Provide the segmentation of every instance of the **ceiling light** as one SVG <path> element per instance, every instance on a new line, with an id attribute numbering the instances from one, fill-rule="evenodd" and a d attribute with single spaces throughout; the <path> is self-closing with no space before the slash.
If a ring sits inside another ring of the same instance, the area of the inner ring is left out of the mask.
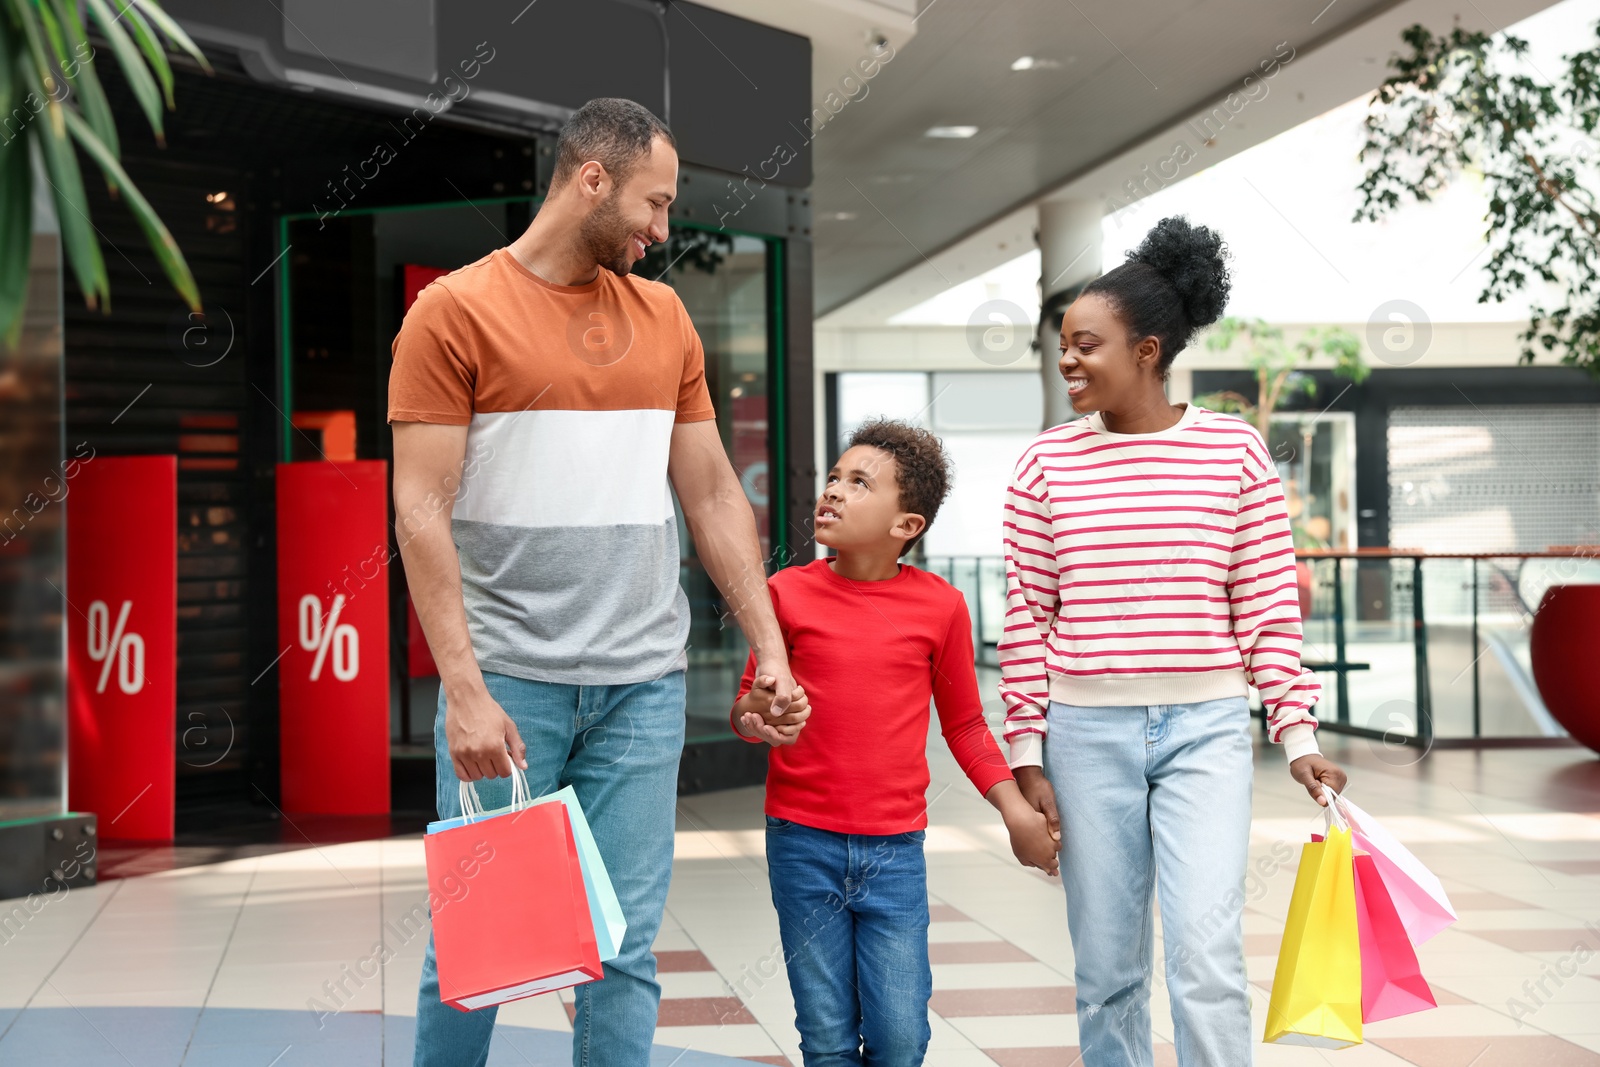
<path id="1" fill-rule="evenodd" d="M 836 211 L 822 216 L 825 218 L 834 221 L 850 221 L 855 220 L 858 216 L 857 212 L 845 211 Z"/>
<path id="2" fill-rule="evenodd" d="M 1015 72 L 1034 70 L 1059 69 L 1062 65 L 1059 61 L 1049 58 L 1029 56 L 1022 56 L 1012 62 L 1010 69 Z"/>
<path id="3" fill-rule="evenodd" d="M 979 128 L 975 126 L 964 125 L 931 126 L 925 133 L 925 137 L 940 139 L 969 139 L 977 133 Z"/>

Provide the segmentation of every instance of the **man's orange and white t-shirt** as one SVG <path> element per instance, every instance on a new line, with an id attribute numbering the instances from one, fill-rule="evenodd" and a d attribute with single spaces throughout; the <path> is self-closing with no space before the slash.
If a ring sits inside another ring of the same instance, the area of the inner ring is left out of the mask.
<path id="1" fill-rule="evenodd" d="M 502 248 L 429 284 L 419 295 L 394 342 L 388 420 L 468 425 L 466 466 L 451 519 L 473 649 L 484 671 L 567 684 L 619 684 L 652 679 L 684 665 L 690 612 L 679 582 L 680 541 L 667 474 L 673 424 L 713 419 L 701 344 L 681 300 L 669 286 L 601 269 L 594 282 L 564 287 L 542 280 Z M 398 516 L 403 531 L 428 517 Z"/>

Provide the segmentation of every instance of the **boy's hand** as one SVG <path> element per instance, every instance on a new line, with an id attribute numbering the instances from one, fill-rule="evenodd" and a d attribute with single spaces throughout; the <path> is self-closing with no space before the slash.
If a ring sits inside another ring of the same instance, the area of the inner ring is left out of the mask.
<path id="1" fill-rule="evenodd" d="M 1319 754 L 1310 754 L 1291 761 L 1290 770 L 1292 777 L 1306 788 L 1311 797 L 1324 807 L 1328 802 L 1323 793 L 1324 784 L 1338 793 L 1343 793 L 1348 780 L 1347 774 L 1335 764 Z"/>
<path id="2" fill-rule="evenodd" d="M 1020 787 L 1023 768 L 1017 768 L 1017 780 L 1007 779 L 995 784 L 986 794 L 986 799 L 1000 811 L 1007 828 L 1014 854 L 1023 865 L 1039 868 L 1054 877 L 1059 873 L 1060 828 L 1051 822 L 1054 814 L 1053 797 L 1049 816 L 1037 809 Z M 1050 784 L 1045 780 L 1046 791 Z"/>
<path id="3" fill-rule="evenodd" d="M 1058 834 L 1052 834 L 1047 816 L 1022 803 L 1015 809 L 1007 811 L 1004 816 L 1014 855 L 1023 865 L 1037 868 L 1054 877 L 1059 875 L 1059 851 L 1061 847 Z"/>
<path id="4" fill-rule="evenodd" d="M 774 746 L 793 744 L 810 713 L 808 698 L 801 686 L 795 685 L 791 691 L 789 705 L 783 713 L 774 715 L 771 710 L 777 680 L 768 674 L 753 679 L 752 688 L 739 702 L 743 709 L 736 719 L 740 732 L 749 737 L 758 738 Z"/>

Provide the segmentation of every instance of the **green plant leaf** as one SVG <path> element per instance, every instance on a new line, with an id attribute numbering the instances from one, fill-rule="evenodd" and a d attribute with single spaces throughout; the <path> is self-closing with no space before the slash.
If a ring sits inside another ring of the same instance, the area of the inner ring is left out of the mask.
<path id="1" fill-rule="evenodd" d="M 51 102 L 46 109 L 54 113 L 37 123 L 45 129 L 36 139 L 41 148 L 47 178 L 51 185 L 58 223 L 67 259 L 90 308 L 109 307 L 109 283 L 96 234 L 89 216 L 89 209 L 80 171 L 71 146 L 64 133 L 66 108 Z M 56 131 L 59 122 L 63 132 Z"/>
<path id="2" fill-rule="evenodd" d="M 8 192 L 0 201 L 0 337 L 6 348 L 14 348 L 20 336 L 28 289 L 32 239 L 31 224 L 33 186 L 28 138 L 14 137 L 0 144 L 0 182 Z M 0 20 L 0 48 L 8 44 L 3 33 L 3 20 Z M 0 54 L 9 54 L 9 48 Z"/>
<path id="3" fill-rule="evenodd" d="M 38 92 L 41 99 L 50 97 L 49 87 L 53 80 L 50 63 L 41 39 L 43 31 L 37 16 L 37 10 L 25 0 L 11 0 L 12 14 L 21 36 L 21 43 L 17 49 L 20 54 L 25 49 L 28 57 L 32 60 L 33 68 L 30 73 L 23 56 L 19 54 L 16 69 L 25 89 Z"/>
<path id="4" fill-rule="evenodd" d="M 61 26 L 50 4 L 39 4 L 36 8 L 45 37 L 51 47 L 57 65 L 63 65 L 69 57 L 69 51 L 67 43 L 63 37 Z"/>
<path id="5" fill-rule="evenodd" d="M 109 303 L 109 284 L 104 264 L 88 213 L 88 206 L 76 158 L 66 132 L 65 114 L 70 110 L 50 98 L 43 80 L 50 76 L 41 41 L 41 30 L 31 7 L 22 0 L 13 3 L 13 13 L 35 61 L 35 67 L 20 62 L 17 66 L 27 88 L 45 102 L 43 110 L 28 127 L 30 138 L 39 148 L 47 179 L 51 183 L 61 236 L 67 258 L 89 307 L 95 308 Z"/>
<path id="6" fill-rule="evenodd" d="M 124 201 L 140 226 L 168 278 L 192 310 L 198 312 L 202 309 L 198 289 L 186 261 L 169 231 L 155 211 L 128 177 L 118 161 L 98 139 L 84 120 L 74 112 L 67 111 L 66 124 L 73 138 L 100 167 L 113 177 L 123 189 Z"/>
<path id="7" fill-rule="evenodd" d="M 160 84 L 166 106 L 169 110 L 175 107 L 173 93 L 174 83 L 171 68 L 164 50 L 144 16 L 130 0 L 115 0 L 119 7 L 119 15 L 127 24 L 131 33 L 154 73 Z"/>
<path id="8" fill-rule="evenodd" d="M 156 28 L 168 39 L 193 58 L 207 74 L 212 73 L 212 68 L 206 58 L 178 23 L 167 14 L 155 0 L 131 0 Z"/>
<path id="9" fill-rule="evenodd" d="M 87 32 L 75 4 L 67 0 L 50 0 L 56 10 L 66 41 L 73 49 L 65 71 L 73 69 L 74 73 L 69 79 L 78 93 L 84 115 L 104 143 L 120 158 L 120 143 L 113 116 L 93 62 L 93 50 L 87 38 Z"/>
<path id="10" fill-rule="evenodd" d="M 108 41 L 133 94 L 152 129 L 158 142 L 164 144 L 162 101 L 160 90 L 136 47 L 105 0 L 87 0 L 88 8 L 100 32 Z"/>

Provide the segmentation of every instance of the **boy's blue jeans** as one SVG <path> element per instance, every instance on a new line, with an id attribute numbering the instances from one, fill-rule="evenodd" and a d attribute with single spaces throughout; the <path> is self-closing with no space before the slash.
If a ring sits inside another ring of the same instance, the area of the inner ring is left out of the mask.
<path id="1" fill-rule="evenodd" d="M 929 916 L 923 830 L 885 836 L 842 834 L 768 816 L 766 838 L 770 881 L 797 1018 L 805 1067 L 918 1067 L 931 1036 L 928 1014 L 932 985 L 928 951 Z"/>
<path id="2" fill-rule="evenodd" d="M 1149 1067 L 1153 1062 L 1149 1004 L 1153 957 L 1152 893 L 1159 879 L 1165 960 L 1178 1062 L 1187 1067 L 1247 1067 L 1252 1061 L 1251 1026 L 1241 927 L 1251 810 L 1252 753 L 1248 704 L 1242 697 L 1185 705 L 1086 707 L 1049 703 L 1043 761 L 1056 796 L 1062 831 L 1061 871 L 1076 966 L 1078 1038 L 1084 1067 Z"/>
<path id="3" fill-rule="evenodd" d="M 677 777 L 685 730 L 685 675 L 681 670 L 652 681 L 624 685 L 578 686 L 534 681 L 485 672 L 487 690 L 514 721 L 526 746 L 527 778 L 535 798 L 570 784 L 582 805 L 629 926 L 618 958 L 604 965 L 604 980 L 577 986 L 573 1052 L 574 1067 L 648 1067 L 661 994 L 652 948 L 665 906 L 673 857 Z M 487 1061 L 497 1008 L 464 1013 L 441 1002 L 431 934 L 419 989 L 414 1062 L 418 1067 L 481 1067 Z M 460 816 L 458 786 L 445 735 L 444 696 L 442 692 L 435 725 L 437 806 L 440 819 Z M 475 784 L 485 811 L 510 804 L 510 779 L 489 779 Z"/>

